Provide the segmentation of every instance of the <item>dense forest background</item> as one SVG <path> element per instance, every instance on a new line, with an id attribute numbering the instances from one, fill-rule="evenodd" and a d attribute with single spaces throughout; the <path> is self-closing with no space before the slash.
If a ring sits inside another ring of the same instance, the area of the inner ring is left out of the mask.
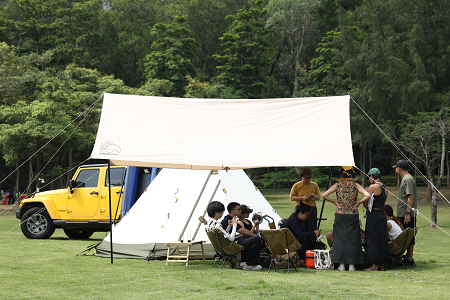
<path id="1" fill-rule="evenodd" d="M 350 107 L 355 160 L 357 167 L 364 172 L 376 166 L 395 183 L 395 176 L 391 167 L 403 151 L 429 179 L 436 183 L 438 175 L 448 174 L 448 147 L 450 92 L 450 2 L 433 0 L 214 0 L 115 0 L 110 2 L 93 0 L 0 0 L 0 188 L 31 192 L 41 185 L 37 178 L 45 179 L 48 189 L 65 187 L 74 167 L 81 163 L 87 163 L 95 137 L 101 108 L 101 94 L 105 92 L 175 97 L 216 98 L 268 98 L 307 97 L 350 94 L 353 100 Z M 249 175 L 262 187 L 288 186 L 298 179 L 298 168 L 278 167 L 248 170 Z M 328 167 L 314 168 L 316 181 L 323 185 L 327 178 Z M 301 137 L 301 127 L 291 135 Z M 372 123 L 368 116 L 384 131 L 386 136 Z"/>

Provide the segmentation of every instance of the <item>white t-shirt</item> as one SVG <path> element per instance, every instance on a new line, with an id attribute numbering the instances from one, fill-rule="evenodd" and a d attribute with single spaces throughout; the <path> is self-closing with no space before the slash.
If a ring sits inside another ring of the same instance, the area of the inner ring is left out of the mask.
<path id="1" fill-rule="evenodd" d="M 226 232 L 222 227 L 220 222 L 215 220 L 216 219 L 212 219 L 206 224 L 205 228 L 206 232 L 208 232 L 215 228 L 217 228 L 223 233 L 224 237 L 232 241 L 234 241 L 236 234 L 237 225 L 233 225 L 231 229 L 231 233 Z"/>
<path id="2" fill-rule="evenodd" d="M 391 220 L 386 221 L 390 223 L 392 227 L 391 230 L 388 230 L 388 234 L 391 240 L 395 240 L 402 232 L 402 230 L 398 224 L 395 221 Z"/>

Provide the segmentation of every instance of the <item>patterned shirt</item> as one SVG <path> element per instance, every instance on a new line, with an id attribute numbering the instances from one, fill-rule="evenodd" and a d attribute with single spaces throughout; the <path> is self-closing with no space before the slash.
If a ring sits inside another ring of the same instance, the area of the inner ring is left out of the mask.
<path id="1" fill-rule="evenodd" d="M 336 193 L 337 199 L 337 203 L 336 214 L 358 214 L 358 209 L 354 208 L 357 201 L 358 194 L 357 183 L 353 181 L 342 181 L 337 184 L 337 189 Z"/>

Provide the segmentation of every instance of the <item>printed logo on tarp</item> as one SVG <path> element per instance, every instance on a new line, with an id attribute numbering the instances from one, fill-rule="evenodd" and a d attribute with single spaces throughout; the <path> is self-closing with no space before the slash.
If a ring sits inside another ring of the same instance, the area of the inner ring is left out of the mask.
<path id="1" fill-rule="evenodd" d="M 121 153 L 121 148 L 117 145 L 111 142 L 107 142 L 109 141 L 102 143 L 101 147 L 100 148 L 100 155 L 119 155 L 120 151 Z"/>

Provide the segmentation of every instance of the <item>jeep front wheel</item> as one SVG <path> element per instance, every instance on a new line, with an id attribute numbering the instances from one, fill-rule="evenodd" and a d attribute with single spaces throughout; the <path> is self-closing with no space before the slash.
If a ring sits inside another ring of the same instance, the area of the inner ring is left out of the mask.
<path id="1" fill-rule="evenodd" d="M 64 229 L 65 234 L 70 238 L 75 239 L 88 239 L 93 233 L 93 231 L 89 230 L 84 230 L 68 229 Z"/>
<path id="2" fill-rule="evenodd" d="M 27 238 L 34 239 L 46 239 L 50 237 L 54 233 L 55 229 L 53 222 L 48 213 L 45 207 L 33 207 L 25 212 L 21 219 L 21 228 L 22 232 Z"/>

